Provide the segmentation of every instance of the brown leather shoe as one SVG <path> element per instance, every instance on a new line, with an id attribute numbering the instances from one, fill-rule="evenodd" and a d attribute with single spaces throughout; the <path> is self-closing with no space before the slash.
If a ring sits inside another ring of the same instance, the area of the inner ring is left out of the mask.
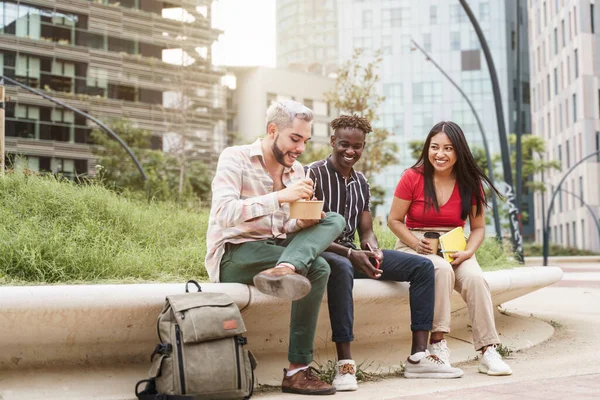
<path id="1" fill-rule="evenodd" d="M 286 267 L 268 269 L 254 276 L 253 282 L 257 289 L 263 293 L 280 298 L 291 300 L 297 300 L 302 298 L 310 292 L 311 288 L 311 283 L 307 278 L 297 273 Z"/>
<path id="2" fill-rule="evenodd" d="M 282 392 L 310 395 L 331 395 L 336 393 L 336 388 L 333 386 L 319 379 L 312 371 L 317 371 L 312 367 L 308 367 L 306 370 L 300 371 L 289 377 L 287 375 L 287 369 L 284 369 L 284 377 L 282 383 Z"/>

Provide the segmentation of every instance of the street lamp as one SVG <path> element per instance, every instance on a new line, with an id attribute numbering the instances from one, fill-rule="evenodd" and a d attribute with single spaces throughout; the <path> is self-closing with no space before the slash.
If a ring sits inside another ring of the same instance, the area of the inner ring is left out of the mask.
<path id="1" fill-rule="evenodd" d="M 514 249 L 520 262 L 524 262 L 523 255 L 522 237 L 520 231 L 520 224 L 518 219 L 519 207 L 516 203 L 515 195 L 513 189 L 513 183 L 509 149 L 504 121 L 502 102 L 497 74 L 490 50 L 481 28 L 477 20 L 469 6 L 465 0 L 459 0 L 459 1 L 470 20 L 477 35 L 488 66 L 494 98 L 498 128 L 499 140 L 500 144 L 504 175 L 504 180 L 508 187 L 508 192 L 506 195 L 509 207 L 509 214 L 511 235 Z"/>
<path id="2" fill-rule="evenodd" d="M 460 93 L 468 104 L 477 122 L 482 138 L 486 155 L 487 161 L 488 172 L 491 182 L 495 185 L 493 166 L 486 135 L 485 135 L 483 127 L 479 117 L 473 105 L 468 97 L 460 87 L 456 83 L 430 56 L 414 39 L 410 39 L 415 47 L 410 50 L 413 51 L 416 47 L 426 58 L 426 60 L 431 62 L 448 80 Z M 491 190 L 492 208 L 496 233 L 498 242 L 502 242 L 501 228 L 498 211 L 497 199 L 494 190 Z"/>
<path id="3" fill-rule="evenodd" d="M 584 161 L 589 158 L 596 155 L 600 155 L 600 149 L 586 156 L 573 165 L 564 175 L 560 181 L 557 187 L 552 194 L 544 225 L 543 246 L 543 265 L 546 266 L 548 265 L 549 236 L 549 227 L 550 217 L 553 210 L 554 202 L 556 196 L 561 189 L 562 185 L 570 173 L 579 165 Z"/>
<path id="4" fill-rule="evenodd" d="M 102 122 L 94 117 L 78 109 L 44 93 L 5 76 L 0 75 L 0 81 L 5 80 L 17 86 L 42 97 L 65 108 L 85 117 L 98 125 L 103 130 L 119 143 L 127 152 L 133 161 L 140 173 L 143 181 L 147 181 L 147 177 L 141 165 L 131 150 L 123 140 L 118 135 Z M 4 124 L 4 121 L 0 122 Z M 1 157 L 4 157 L 3 153 Z"/>
<path id="5" fill-rule="evenodd" d="M 587 208 L 591 215 L 593 220 L 595 222 L 598 232 L 598 236 L 600 241 L 600 219 L 595 215 L 594 211 L 590 205 L 583 200 L 583 198 L 576 194 L 565 189 L 561 189 L 562 192 L 572 195 L 572 196 L 581 201 L 582 204 Z"/>

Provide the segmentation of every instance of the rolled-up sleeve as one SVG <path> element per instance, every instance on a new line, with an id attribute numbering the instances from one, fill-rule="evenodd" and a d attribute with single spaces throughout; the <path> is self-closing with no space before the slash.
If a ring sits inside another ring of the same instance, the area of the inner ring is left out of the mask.
<path id="1" fill-rule="evenodd" d="M 216 210 L 215 218 L 218 225 L 224 228 L 234 227 L 238 224 L 268 215 L 280 209 L 277 192 L 254 196 L 242 199 L 243 187 L 243 171 L 242 154 L 233 148 L 225 149 L 219 158 L 215 178 L 213 179 L 212 188 L 213 195 L 212 204 L 213 209 Z M 255 188 L 249 187 L 244 191 L 259 192 Z"/>

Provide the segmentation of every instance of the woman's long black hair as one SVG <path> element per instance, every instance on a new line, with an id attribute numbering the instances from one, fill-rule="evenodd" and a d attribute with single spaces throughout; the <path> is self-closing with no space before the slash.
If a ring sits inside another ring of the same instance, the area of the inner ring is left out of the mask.
<path id="1" fill-rule="evenodd" d="M 476 197 L 476 215 L 481 215 L 484 205 L 487 206 L 487 198 L 482 187 L 483 181 L 500 196 L 499 192 L 475 161 L 462 130 L 456 123 L 449 121 L 442 121 L 433 126 L 427 137 L 419 159 L 411 168 L 423 174 L 424 178 L 424 187 L 425 209 L 432 207 L 439 213 L 440 208 L 438 203 L 433 180 L 434 167 L 429 160 L 429 149 L 432 137 L 441 132 L 445 132 L 453 145 L 457 160 L 453 168 L 453 174 L 458 184 L 462 204 L 461 219 L 465 221 L 471 211 L 472 195 Z"/>

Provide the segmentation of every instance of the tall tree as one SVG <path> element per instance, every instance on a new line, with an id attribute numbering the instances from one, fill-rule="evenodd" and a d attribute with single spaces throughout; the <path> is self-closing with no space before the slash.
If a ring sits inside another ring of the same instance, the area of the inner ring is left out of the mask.
<path id="1" fill-rule="evenodd" d="M 342 113 L 356 114 L 368 119 L 373 127 L 373 132 L 369 134 L 366 145 L 361 159 L 355 168 L 363 173 L 371 182 L 372 194 L 373 198 L 372 202 L 374 206 L 381 204 L 385 191 L 374 184 L 372 178 L 388 166 L 398 162 L 397 156 L 398 148 L 397 144 L 389 140 L 391 133 L 379 125 L 380 118 L 377 113 L 385 97 L 378 94 L 376 86 L 380 80 L 378 69 L 382 61 L 381 52 L 376 53 L 373 60 L 365 62 L 362 49 L 355 49 L 352 58 L 343 64 L 337 72 L 336 84 L 333 89 L 325 94 L 325 99 Z"/>

